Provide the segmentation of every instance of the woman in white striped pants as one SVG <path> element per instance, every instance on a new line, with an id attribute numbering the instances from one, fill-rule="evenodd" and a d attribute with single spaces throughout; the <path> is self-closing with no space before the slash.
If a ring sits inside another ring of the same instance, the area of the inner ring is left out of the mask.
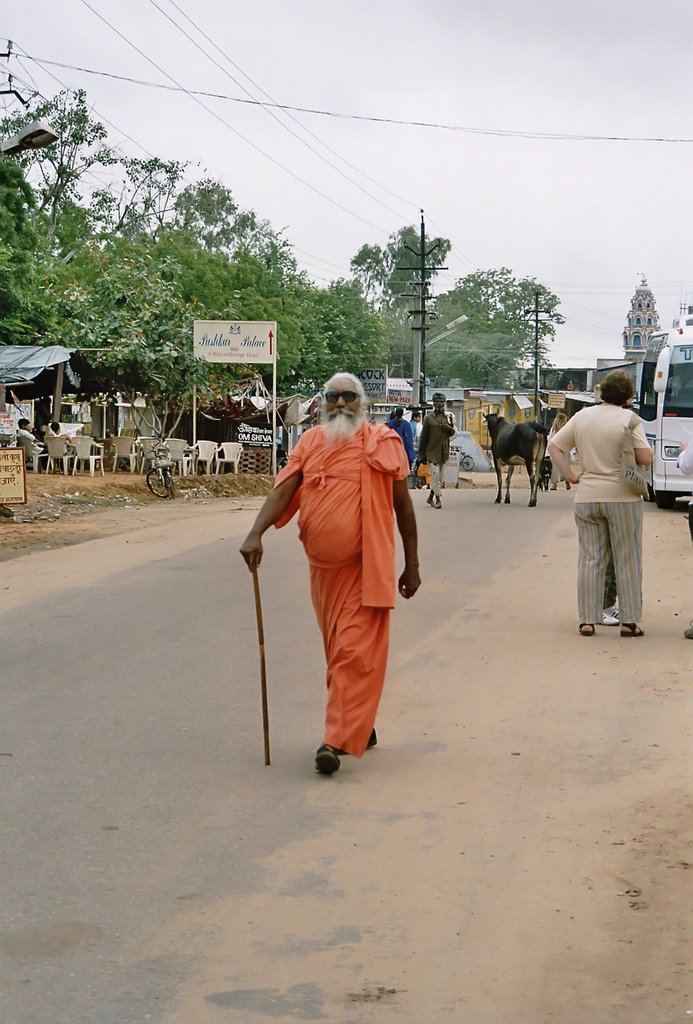
<path id="1" fill-rule="evenodd" d="M 625 433 L 630 432 L 636 462 L 643 467 L 649 466 L 653 454 L 645 435 L 642 422 L 629 407 L 634 395 L 634 379 L 627 371 L 613 370 L 603 380 L 601 390 L 602 403 L 580 411 L 554 435 L 548 447 L 553 462 L 569 482 L 579 484 L 575 498 L 575 516 L 578 532 L 578 564 L 577 577 L 579 632 L 584 637 L 595 636 L 595 626 L 602 623 L 605 574 L 609 560 L 613 556 L 620 610 L 621 638 L 643 637 L 644 633 L 638 624 L 642 616 L 642 538 L 643 500 L 627 488 L 621 478 L 621 459 Z M 567 454 L 574 446 L 578 452 L 577 466 L 568 461 Z"/>

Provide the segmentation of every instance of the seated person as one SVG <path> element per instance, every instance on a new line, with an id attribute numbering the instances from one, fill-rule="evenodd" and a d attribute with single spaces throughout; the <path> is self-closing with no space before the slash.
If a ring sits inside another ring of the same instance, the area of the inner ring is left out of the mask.
<path id="1" fill-rule="evenodd" d="M 75 453 L 75 449 L 70 437 L 61 430 L 61 426 L 59 422 L 54 421 L 46 426 L 44 438 L 55 437 L 65 438 L 67 441 L 66 453 L 71 455 Z"/>
<path id="2" fill-rule="evenodd" d="M 23 418 L 18 421 L 18 425 L 16 434 L 17 438 L 17 447 L 23 448 L 25 452 L 25 459 L 27 466 L 33 465 L 33 457 L 40 454 L 42 449 L 36 442 L 35 436 L 30 429 L 29 419 Z"/>

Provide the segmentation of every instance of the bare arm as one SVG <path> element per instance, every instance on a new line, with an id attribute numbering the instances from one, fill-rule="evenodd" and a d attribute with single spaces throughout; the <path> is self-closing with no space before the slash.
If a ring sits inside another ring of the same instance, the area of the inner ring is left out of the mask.
<path id="1" fill-rule="evenodd" d="M 569 483 L 574 484 L 579 483 L 580 475 L 575 466 L 569 460 L 567 454 L 562 451 L 553 444 L 553 442 L 548 442 L 548 452 L 553 464 L 557 467 L 560 473 Z"/>
<path id="2" fill-rule="evenodd" d="M 393 500 L 398 529 L 401 537 L 404 551 L 405 565 L 398 582 L 399 593 L 406 599 L 412 598 L 420 586 L 420 581 L 417 545 L 417 531 L 415 515 L 406 480 L 395 480 L 393 486 Z"/>
<path id="3" fill-rule="evenodd" d="M 634 448 L 634 454 L 636 463 L 643 468 L 648 468 L 652 463 L 654 454 L 652 449 L 649 445 L 645 448 Z"/>
<path id="4" fill-rule="evenodd" d="M 693 475 L 693 448 L 685 443 L 681 443 L 679 447 L 678 468 L 686 475 Z"/>
<path id="5" fill-rule="evenodd" d="M 262 559 L 263 549 L 261 538 L 265 531 L 277 522 L 292 500 L 302 481 L 302 473 L 298 472 L 292 475 L 275 488 L 265 500 L 251 529 L 240 548 L 240 553 L 251 571 L 259 566 Z"/>

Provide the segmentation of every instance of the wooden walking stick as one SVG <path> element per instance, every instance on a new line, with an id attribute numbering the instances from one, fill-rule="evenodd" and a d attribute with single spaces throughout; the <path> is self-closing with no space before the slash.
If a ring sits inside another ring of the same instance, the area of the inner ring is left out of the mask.
<path id="1" fill-rule="evenodd" d="M 257 624 L 260 665 L 264 747 L 265 766 L 270 765 L 270 752 L 268 706 L 266 671 L 264 644 L 264 634 L 260 592 L 257 567 L 252 568 Z"/>

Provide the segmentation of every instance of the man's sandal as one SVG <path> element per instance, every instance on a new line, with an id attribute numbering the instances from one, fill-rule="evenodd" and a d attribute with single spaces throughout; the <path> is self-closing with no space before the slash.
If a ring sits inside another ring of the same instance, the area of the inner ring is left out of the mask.
<path id="1" fill-rule="evenodd" d="M 337 771 L 340 766 L 340 761 L 335 749 L 326 744 L 322 744 L 318 749 L 315 756 L 315 768 L 320 774 L 330 775 Z"/>
<path id="2" fill-rule="evenodd" d="M 623 638 L 631 638 L 642 637 L 645 635 L 643 630 L 635 623 L 621 623 L 620 636 Z"/>
<path id="3" fill-rule="evenodd" d="M 593 637 L 595 634 L 595 629 L 594 624 L 588 623 L 581 623 L 578 628 L 579 635 L 586 637 Z"/>

